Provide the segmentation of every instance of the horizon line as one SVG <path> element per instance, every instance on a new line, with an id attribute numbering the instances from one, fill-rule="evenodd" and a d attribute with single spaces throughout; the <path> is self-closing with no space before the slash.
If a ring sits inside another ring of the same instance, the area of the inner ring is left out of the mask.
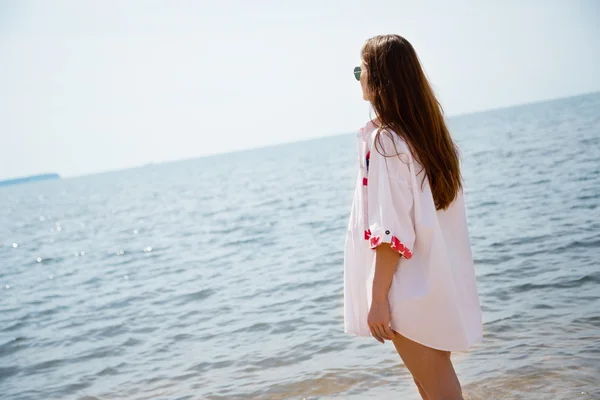
<path id="1" fill-rule="evenodd" d="M 81 174 L 69 175 L 65 176 L 57 171 L 47 172 L 46 173 L 58 174 L 61 180 L 73 179 L 122 171 L 137 169 L 146 167 L 150 165 L 158 165 L 169 164 L 194 160 L 221 155 L 228 155 L 248 151 L 293 144 L 328 138 L 331 138 L 348 134 L 349 132 L 338 133 L 329 134 L 296 140 L 272 143 L 255 147 L 250 147 L 200 155 L 191 157 L 172 160 L 166 160 L 155 162 L 151 161 L 144 164 L 104 170 Z M 599 89 L 593 91 L 546 99 L 502 106 L 486 109 L 477 110 L 461 113 L 444 116 L 448 119 L 460 118 L 474 115 L 511 109 L 530 105 L 547 103 L 579 97 L 583 97 L 600 93 Z M 43 175 L 45 173 L 37 173 L 24 176 L 10 177 L 0 179 L 0 181 L 6 181 L 16 179 L 21 179 L 33 176 Z"/>

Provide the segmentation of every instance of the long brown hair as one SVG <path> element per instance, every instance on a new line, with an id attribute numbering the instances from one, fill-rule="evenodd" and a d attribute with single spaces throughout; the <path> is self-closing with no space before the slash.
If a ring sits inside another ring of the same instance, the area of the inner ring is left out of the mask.
<path id="1" fill-rule="evenodd" d="M 382 130 L 388 128 L 403 138 L 410 149 L 413 156 L 423 167 L 430 184 L 436 209 L 445 209 L 452 203 L 462 186 L 457 145 L 453 141 L 445 123 L 442 109 L 425 75 L 413 46 L 405 39 L 398 35 L 380 35 L 367 40 L 362 50 L 362 58 L 367 68 L 367 84 L 370 100 L 377 115 Z"/>

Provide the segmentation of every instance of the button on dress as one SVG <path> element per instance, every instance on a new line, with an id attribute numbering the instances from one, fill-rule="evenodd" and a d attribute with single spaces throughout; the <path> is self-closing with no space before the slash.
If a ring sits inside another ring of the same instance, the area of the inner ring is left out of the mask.
<path id="1" fill-rule="evenodd" d="M 357 134 L 359 161 L 359 169 L 345 242 L 344 261 L 344 332 L 360 336 L 371 336 L 367 321 L 370 306 L 375 266 L 375 249 L 385 242 L 401 255 L 388 294 L 391 316 L 391 328 L 409 339 L 432 348 L 449 351 L 465 350 L 482 339 L 482 319 L 468 234 L 464 199 L 462 191 L 446 210 L 436 210 L 430 187 L 423 168 L 412 156 L 407 144 L 395 133 L 380 129 L 370 121 Z"/>

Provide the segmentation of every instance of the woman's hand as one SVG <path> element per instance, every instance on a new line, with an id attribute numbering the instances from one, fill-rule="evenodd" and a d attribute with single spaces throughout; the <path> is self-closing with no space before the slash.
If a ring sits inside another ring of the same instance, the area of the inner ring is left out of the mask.
<path id="1" fill-rule="evenodd" d="M 384 340 L 392 340 L 395 335 L 390 326 L 390 311 L 389 302 L 387 298 L 381 299 L 373 299 L 368 316 L 368 325 L 372 334 L 378 342 L 384 343 Z"/>

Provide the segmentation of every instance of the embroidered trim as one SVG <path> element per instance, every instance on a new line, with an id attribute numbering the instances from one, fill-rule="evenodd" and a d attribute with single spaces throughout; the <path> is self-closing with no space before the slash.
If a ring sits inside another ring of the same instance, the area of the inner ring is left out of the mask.
<path id="1" fill-rule="evenodd" d="M 393 250 L 397 252 L 403 256 L 407 259 L 411 259 L 413 255 L 412 251 L 401 242 L 396 236 L 392 236 L 390 246 Z M 381 236 L 372 236 L 370 229 L 365 231 L 365 240 L 369 240 L 370 248 L 374 249 L 379 246 L 382 242 Z"/>
<path id="2" fill-rule="evenodd" d="M 411 250 L 406 247 L 397 237 L 393 236 L 392 235 L 391 244 L 391 248 L 401 254 L 407 259 L 411 259 L 413 254 L 412 254 Z"/>
<path id="3" fill-rule="evenodd" d="M 374 236 L 370 238 L 370 246 L 372 250 L 381 244 L 381 237 L 379 236 Z"/>

